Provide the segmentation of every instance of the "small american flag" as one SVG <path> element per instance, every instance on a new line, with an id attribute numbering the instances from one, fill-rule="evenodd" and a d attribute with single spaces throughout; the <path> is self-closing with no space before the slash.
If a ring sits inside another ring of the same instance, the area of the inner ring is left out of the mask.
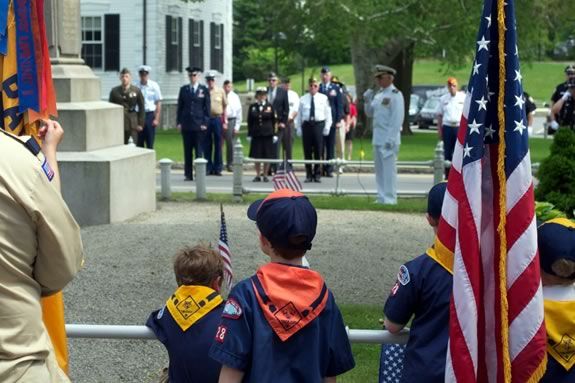
<path id="1" fill-rule="evenodd" d="M 295 174 L 291 169 L 286 171 L 286 166 L 282 167 L 284 168 L 279 168 L 274 176 L 273 175 L 272 182 L 275 190 L 286 189 L 290 189 L 294 191 L 298 191 L 298 192 L 302 190 L 302 186 L 299 180 Z"/>
<path id="2" fill-rule="evenodd" d="M 228 245 L 227 230 L 223 208 L 222 204 L 220 204 L 221 216 L 220 235 L 218 243 L 218 249 L 224 263 L 224 279 L 226 288 L 229 293 L 232 286 L 233 273 L 231 259 L 231 253 Z"/>
<path id="3" fill-rule="evenodd" d="M 383 344 L 381 350 L 380 360 L 379 383 L 399 383 L 401 380 L 403 368 L 403 364 L 405 345 L 395 344 Z"/>
<path id="4" fill-rule="evenodd" d="M 513 0 L 485 0 L 476 46 L 476 55 L 469 82 L 469 88 L 456 144 L 435 247 L 444 249 L 453 255 L 453 293 L 450 306 L 449 341 L 446 365 L 445 382 L 534 382 L 540 379 L 546 368 L 546 340 L 542 291 L 539 268 L 533 186 L 525 110 L 517 47 Z"/>

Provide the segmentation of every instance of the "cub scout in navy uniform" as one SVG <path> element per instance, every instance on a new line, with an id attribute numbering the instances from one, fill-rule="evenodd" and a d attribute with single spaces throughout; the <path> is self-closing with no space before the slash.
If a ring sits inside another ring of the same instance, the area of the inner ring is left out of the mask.
<path id="1" fill-rule="evenodd" d="M 224 266 L 221 256 L 214 250 L 207 246 L 197 245 L 191 248 L 185 248 L 179 251 L 174 261 L 174 271 L 178 288 L 167 301 L 163 308 L 151 314 L 146 324 L 152 330 L 167 349 L 170 359 L 168 373 L 170 383 L 188 383 L 192 382 L 211 383 L 217 382 L 221 367 L 219 363 L 208 357 L 208 351 L 217 328 L 224 307 L 223 300 L 219 294 L 222 282 Z"/>
<path id="2" fill-rule="evenodd" d="M 405 352 L 403 372 L 401 382 L 423 382 L 427 383 L 444 382 L 444 376 L 448 339 L 449 305 L 452 288 L 452 263 L 442 255 L 440 249 L 432 247 L 423 254 L 401 266 L 396 281 L 386 302 L 384 309 L 386 329 L 392 333 L 396 333 L 403 329 L 413 316 L 408 343 Z M 447 183 L 443 182 L 436 185 L 430 190 L 428 198 L 427 219 L 436 234 L 437 233 L 443 200 L 446 191 Z"/>
<path id="3" fill-rule="evenodd" d="M 547 383 L 575 383 L 575 223 L 564 218 L 549 220 L 538 228 L 538 242 L 543 289 L 545 316 L 545 325 L 547 333 L 547 349 L 548 357 L 546 373 L 540 382 Z"/>
<path id="4" fill-rule="evenodd" d="M 355 364 L 341 314 L 331 293 L 320 274 L 302 265 L 302 257 L 311 248 L 317 225 L 317 215 L 314 207 L 303 194 L 286 189 L 281 189 L 254 203 L 248 208 L 248 217 L 256 222 L 259 232 L 260 249 L 270 258 L 270 262 L 259 268 L 255 275 L 238 283 L 231 291 L 209 355 L 223 364 L 219 383 L 243 382 L 306 383 L 335 382 L 336 376 L 352 369 Z"/>

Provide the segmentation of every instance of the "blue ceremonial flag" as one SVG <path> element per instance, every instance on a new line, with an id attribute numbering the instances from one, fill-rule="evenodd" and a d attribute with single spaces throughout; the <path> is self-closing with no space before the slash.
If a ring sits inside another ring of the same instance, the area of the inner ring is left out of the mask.
<path id="1" fill-rule="evenodd" d="M 402 374 L 405 345 L 395 344 L 382 344 L 380 360 L 379 383 L 400 383 Z"/>

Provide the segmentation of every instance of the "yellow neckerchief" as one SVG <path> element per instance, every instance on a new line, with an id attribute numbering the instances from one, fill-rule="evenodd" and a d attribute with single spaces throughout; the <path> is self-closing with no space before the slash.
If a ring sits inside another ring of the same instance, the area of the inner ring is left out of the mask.
<path id="1" fill-rule="evenodd" d="M 173 318 L 183 331 L 185 331 L 196 322 L 212 310 L 223 302 L 223 300 L 217 291 L 205 286 L 187 285 L 181 285 L 166 302 L 166 306 L 168 310 Z"/>
<path id="2" fill-rule="evenodd" d="M 545 323 L 547 334 L 547 352 L 551 356 L 568 371 L 575 365 L 575 284 L 563 286 L 557 285 L 543 287 L 545 318 Z"/>
<path id="3" fill-rule="evenodd" d="M 428 249 L 427 248 L 426 254 L 440 265 L 451 274 L 453 274 L 453 253 L 442 244 L 436 236 L 434 245 Z"/>

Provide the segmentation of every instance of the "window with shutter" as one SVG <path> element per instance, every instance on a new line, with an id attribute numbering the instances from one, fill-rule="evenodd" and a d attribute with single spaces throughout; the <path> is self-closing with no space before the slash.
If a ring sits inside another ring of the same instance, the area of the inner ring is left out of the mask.
<path id="1" fill-rule="evenodd" d="M 203 21 L 197 21 L 189 18 L 189 61 L 190 65 L 198 67 L 203 69 Z"/>
<path id="2" fill-rule="evenodd" d="M 218 56 L 216 53 L 216 23 L 212 22 L 210 24 L 210 69 L 216 69 Z"/>
<path id="3" fill-rule="evenodd" d="M 173 17 L 168 15 L 166 18 L 166 71 L 182 71 L 182 18 Z"/>
<path id="4" fill-rule="evenodd" d="M 104 42 L 105 52 L 104 56 L 105 60 L 104 69 L 107 71 L 120 71 L 120 14 L 107 14 L 104 19 L 105 33 L 105 44 Z"/>
<path id="5" fill-rule="evenodd" d="M 103 47 L 102 18 L 98 16 L 81 17 L 81 25 L 82 43 L 81 56 L 87 65 L 93 69 L 99 70 L 103 69 Z"/>

